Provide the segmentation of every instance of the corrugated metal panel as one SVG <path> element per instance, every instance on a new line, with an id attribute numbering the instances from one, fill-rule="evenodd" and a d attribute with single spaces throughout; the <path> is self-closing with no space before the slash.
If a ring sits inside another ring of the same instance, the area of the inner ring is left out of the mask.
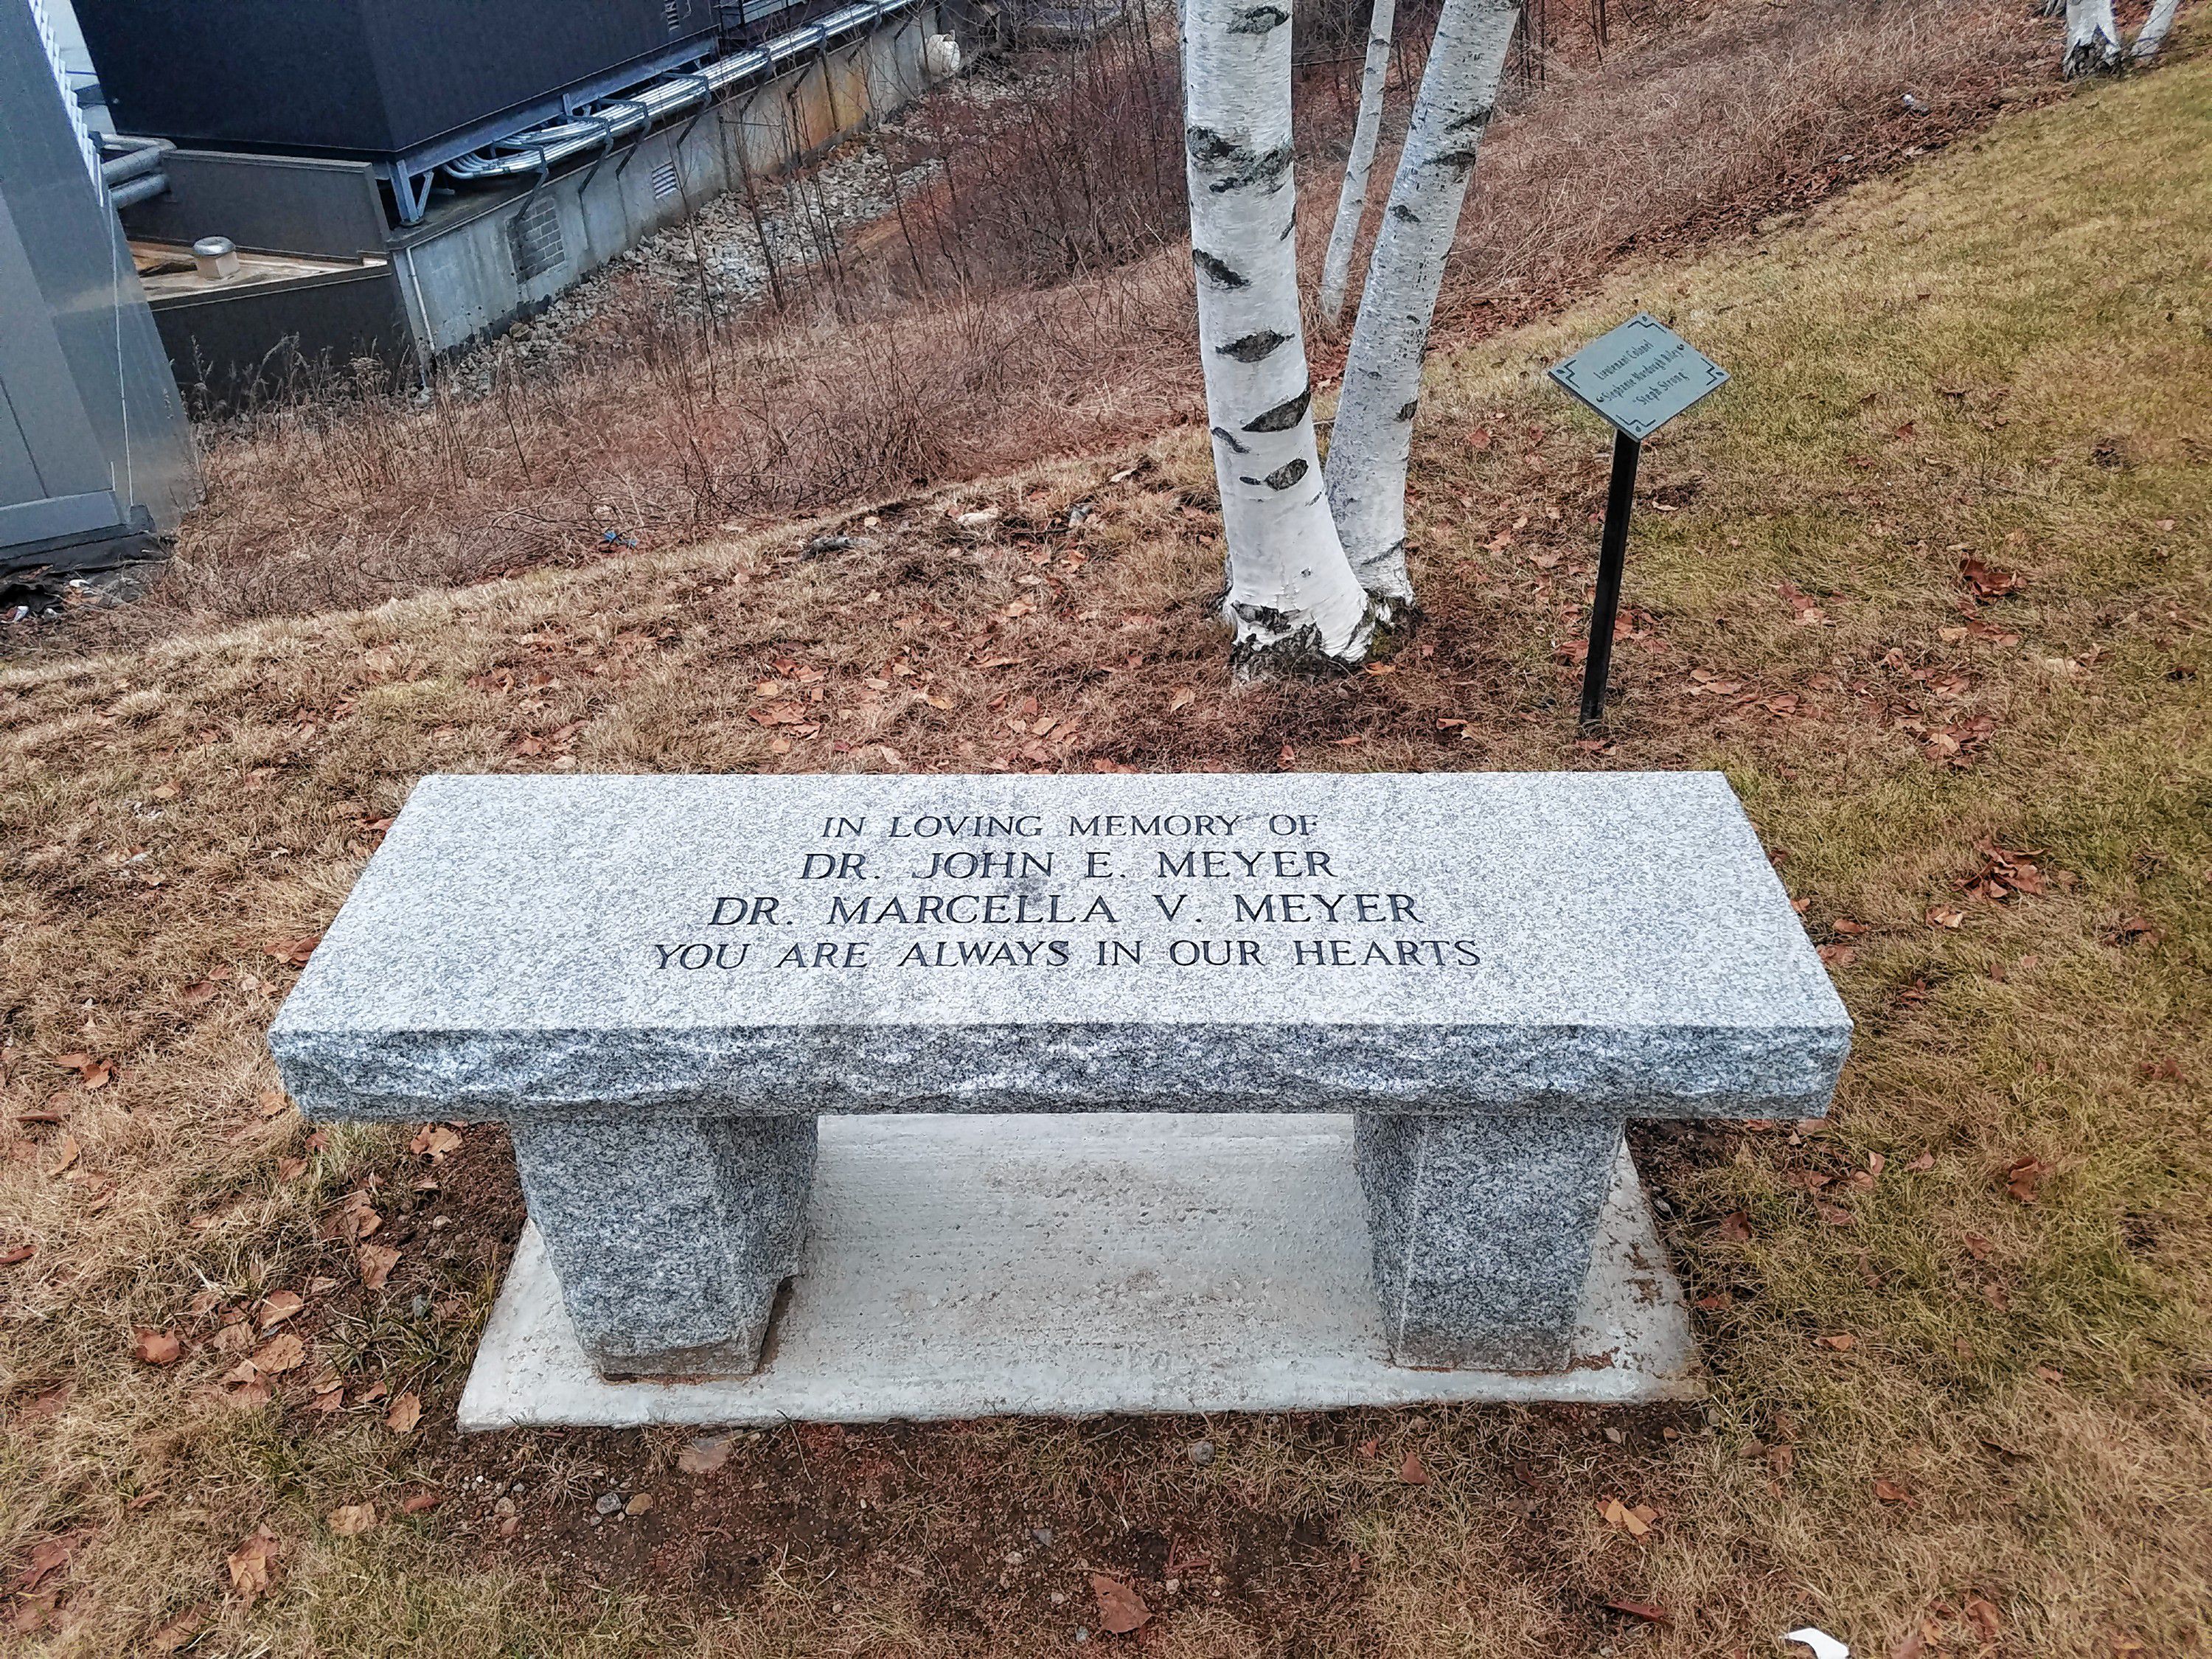
<path id="1" fill-rule="evenodd" d="M 708 0 L 76 0 L 78 12 L 118 129 L 191 143 L 373 155 L 403 154 L 629 64 L 665 53 L 673 42 L 711 38 L 715 21 Z"/>

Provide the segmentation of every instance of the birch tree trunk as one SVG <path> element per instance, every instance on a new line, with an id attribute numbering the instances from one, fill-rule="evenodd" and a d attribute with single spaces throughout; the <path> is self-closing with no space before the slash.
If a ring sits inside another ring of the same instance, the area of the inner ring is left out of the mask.
<path id="1" fill-rule="evenodd" d="M 2148 62 L 2156 56 L 2178 14 L 2180 0 L 2155 0 L 2151 10 L 2131 47 L 2130 55 L 2136 63 Z"/>
<path id="2" fill-rule="evenodd" d="M 1187 161 L 1201 360 L 1229 556 L 1223 617 L 1236 635 L 1231 662 L 1240 672 L 1308 670 L 1323 661 L 1357 662 L 1372 630 L 1367 599 L 1346 556 L 1325 498 L 1310 410 L 1311 390 L 1303 338 L 1295 252 L 1288 1 L 1185 0 L 1182 16 Z"/>
<path id="3" fill-rule="evenodd" d="M 1321 316 L 1331 330 L 1339 323 L 1344 308 L 1355 246 L 1365 210 L 1370 177 L 1377 143 L 1394 29 L 1395 0 L 1373 0 L 1356 125 L 1325 259 L 1319 298 Z"/>
<path id="4" fill-rule="evenodd" d="M 1351 564 L 1384 617 L 1413 600 L 1405 559 L 1405 485 L 1424 355 L 1447 255 L 1452 244 L 1481 135 L 1489 120 L 1519 12 L 1516 0 L 1445 0 L 1375 246 L 1349 350 L 1326 473 L 1330 506 Z"/>
<path id="5" fill-rule="evenodd" d="M 2123 60 L 2121 41 L 2111 0 L 2066 0 L 2066 43 L 2062 63 L 2062 75 L 2068 79 L 2119 68 Z"/>

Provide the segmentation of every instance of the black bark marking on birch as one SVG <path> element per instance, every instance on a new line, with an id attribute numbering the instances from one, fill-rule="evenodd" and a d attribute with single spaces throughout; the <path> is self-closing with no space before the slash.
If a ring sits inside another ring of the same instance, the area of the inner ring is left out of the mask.
<path id="1" fill-rule="evenodd" d="M 1282 432 L 1295 427 L 1306 413 L 1311 399 L 1311 386 L 1310 381 L 1294 398 L 1263 412 L 1244 425 L 1243 429 L 1246 433 L 1260 434 Z"/>
<path id="2" fill-rule="evenodd" d="M 1186 146 L 1194 165 L 1200 169 L 1225 174 L 1208 184 L 1209 193 L 1223 193 L 1259 183 L 1272 190 L 1289 173 L 1295 152 L 1289 144 L 1263 152 L 1237 144 L 1218 131 L 1192 124 L 1186 128 Z"/>
<path id="3" fill-rule="evenodd" d="M 1210 428 L 1211 434 L 1223 441 L 1237 454 L 1249 453 L 1249 448 L 1239 441 L 1232 434 L 1224 428 L 1217 425 Z"/>
<path id="4" fill-rule="evenodd" d="M 1268 474 L 1263 481 L 1270 489 L 1279 491 L 1293 487 L 1309 471 L 1308 464 L 1302 459 L 1294 459 L 1283 466 Z"/>
<path id="5" fill-rule="evenodd" d="M 1295 155 L 1291 146 L 1285 145 L 1263 154 L 1253 155 L 1247 151 L 1245 163 L 1237 173 L 1209 184 L 1209 193 L 1223 194 L 1258 184 L 1272 191 L 1289 174 Z"/>
<path id="6" fill-rule="evenodd" d="M 1186 144 L 1188 154 L 1200 167 L 1215 167 L 1247 153 L 1244 149 L 1223 135 L 1206 127 L 1193 124 L 1186 128 Z"/>
<path id="7" fill-rule="evenodd" d="M 1261 5 L 1250 8 L 1236 15 L 1228 26 L 1229 33 L 1263 35 L 1291 21 L 1289 13 L 1272 5 Z"/>
<path id="8" fill-rule="evenodd" d="M 1492 117 L 1492 107 L 1486 104 L 1447 123 L 1444 131 L 1455 133 L 1485 127 Z"/>
<path id="9" fill-rule="evenodd" d="M 1397 411 L 1396 419 L 1401 422 L 1412 422 L 1415 417 L 1419 406 L 1419 399 L 1415 398 L 1402 404 Z"/>
<path id="10" fill-rule="evenodd" d="M 1462 173 L 1471 172 L 1476 164 L 1478 150 L 1474 143 L 1462 149 L 1438 151 L 1431 160 L 1431 165 L 1450 167 Z"/>
<path id="11" fill-rule="evenodd" d="M 1420 222 L 1420 216 L 1403 203 L 1393 204 L 1389 210 L 1392 216 L 1402 222 L 1413 223 Z"/>
<path id="12" fill-rule="evenodd" d="M 1194 264 L 1200 274 L 1219 288 L 1232 290 L 1249 287 L 1249 280 L 1218 258 L 1199 249 L 1193 249 Z"/>
<path id="13" fill-rule="evenodd" d="M 1262 330 L 1214 348 L 1217 353 L 1243 363 L 1255 363 L 1263 360 L 1290 340 L 1291 337 L 1269 330 Z"/>
<path id="14" fill-rule="evenodd" d="M 1231 648 L 1231 674 L 1247 679 L 1261 678 L 1312 680 L 1339 678 L 1357 669 L 1357 661 L 1329 656 L 1324 649 L 1319 625 L 1310 622 L 1287 633 L 1291 614 L 1273 607 L 1231 605 L 1228 611 L 1255 628 L 1267 630 L 1262 635 L 1242 637 Z"/>

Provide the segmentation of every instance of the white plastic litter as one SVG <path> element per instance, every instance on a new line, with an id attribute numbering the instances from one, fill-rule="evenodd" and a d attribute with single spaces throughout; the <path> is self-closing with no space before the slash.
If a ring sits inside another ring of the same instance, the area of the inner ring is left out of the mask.
<path id="1" fill-rule="evenodd" d="M 1801 1644 L 1810 1649 L 1814 1659 L 1850 1659 L 1850 1650 L 1846 1644 L 1818 1628 L 1806 1627 L 1786 1633 L 1782 1640 Z"/>

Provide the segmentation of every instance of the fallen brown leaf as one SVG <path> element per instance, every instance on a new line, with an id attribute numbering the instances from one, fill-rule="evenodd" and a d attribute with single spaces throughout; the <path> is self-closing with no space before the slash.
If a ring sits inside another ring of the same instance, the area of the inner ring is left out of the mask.
<path id="1" fill-rule="evenodd" d="M 1960 569 L 1961 581 L 1978 599 L 1986 600 L 2003 597 L 2018 592 L 2023 584 L 2016 574 L 1988 565 L 1970 555 L 1961 560 Z"/>
<path id="2" fill-rule="evenodd" d="M 2021 1203 L 2034 1203 L 2037 1200 L 2039 1185 L 2041 1179 L 2050 1173 L 2051 1166 L 2031 1156 L 2024 1156 L 2009 1165 L 2005 1172 L 2007 1189 L 2010 1195 Z"/>
<path id="3" fill-rule="evenodd" d="M 1408 1449 L 1399 1471 L 1399 1479 L 1403 1483 L 1412 1485 L 1428 1485 L 1431 1478 L 1417 1452 Z"/>
<path id="4" fill-rule="evenodd" d="M 287 1290 L 280 1290 L 271 1293 L 264 1301 L 260 1310 L 258 1322 L 262 1329 L 268 1330 L 300 1313 L 305 1306 L 304 1299 L 296 1292 Z"/>
<path id="5" fill-rule="evenodd" d="M 1856 1345 L 1856 1336 L 1848 1334 L 1820 1336 L 1814 1339 L 1817 1345 L 1841 1352 L 1850 1352 Z"/>
<path id="6" fill-rule="evenodd" d="M 1669 1616 L 1663 1609 L 1656 1604 L 1616 1599 L 1607 1601 L 1604 1605 L 1608 1609 L 1652 1623 L 1667 1624 L 1671 1622 Z"/>
<path id="7" fill-rule="evenodd" d="M 1601 1515 L 1609 1524 L 1626 1531 L 1632 1537 L 1640 1539 L 1650 1533 L 1652 1522 L 1657 1519 L 1656 1513 L 1642 1505 L 1632 1509 L 1615 1498 L 1608 1496 L 1600 1500 L 1598 1506 Z"/>
<path id="8" fill-rule="evenodd" d="M 139 1328 L 135 1331 L 132 1351 L 135 1358 L 146 1364 L 157 1366 L 165 1366 L 174 1363 L 182 1354 L 182 1344 L 179 1338 L 171 1334 L 146 1328 Z"/>
<path id="9" fill-rule="evenodd" d="M 274 1564 L 283 1550 L 281 1541 L 264 1527 L 244 1540 L 225 1559 L 234 1590 L 250 1602 L 268 1591 L 272 1581 Z"/>
<path id="10" fill-rule="evenodd" d="M 1101 1625 L 1110 1634 L 1128 1634 L 1139 1629 L 1151 1621 L 1152 1615 L 1133 1588 L 1105 1574 L 1093 1573 L 1089 1579 L 1097 1603 Z"/>
<path id="11" fill-rule="evenodd" d="M 1964 1610 L 1966 1615 L 1974 1624 L 1985 1642 L 1996 1642 L 2002 1631 L 2001 1620 L 1996 1607 L 1985 1598 L 1977 1595 L 1967 1598 Z"/>
<path id="12" fill-rule="evenodd" d="M 1914 1500 L 1909 1490 L 1902 1486 L 1881 1477 L 1875 1477 L 1872 1484 L 1874 1493 L 1881 1503 L 1899 1504 L 1911 1504 Z"/>
<path id="13" fill-rule="evenodd" d="M 255 1352 L 249 1362 L 258 1372 L 266 1375 L 279 1374 L 295 1369 L 302 1363 L 306 1356 L 305 1344 L 297 1334 L 289 1332 L 279 1334 Z"/>
<path id="14" fill-rule="evenodd" d="M 34 1589 L 47 1578 L 62 1571 L 88 1534 L 83 1532 L 76 1532 L 41 1541 L 32 1548 L 27 1562 L 18 1576 L 15 1588 L 19 1591 L 28 1592 Z"/>
<path id="15" fill-rule="evenodd" d="M 181 1650 L 197 1637 L 207 1621 L 207 1610 L 204 1605 L 197 1605 L 182 1612 L 152 1632 L 147 1638 L 147 1649 L 154 1654 L 170 1654 Z"/>
<path id="16" fill-rule="evenodd" d="M 387 1427 L 396 1433 L 404 1435 L 411 1431 L 420 1421 L 422 1407 L 418 1395 L 411 1391 L 399 1395 L 384 1419 Z"/>
<path id="17" fill-rule="evenodd" d="M 1732 1243 L 1747 1243 L 1752 1237 L 1747 1213 L 1738 1210 L 1723 1216 L 1716 1225 L 1716 1232 L 1722 1240 Z"/>
<path id="18" fill-rule="evenodd" d="M 365 1504 L 342 1506 L 331 1511 L 326 1518 L 326 1524 L 334 1535 L 341 1537 L 358 1536 L 373 1529 L 378 1522 L 374 1504 Z"/>
<path id="19" fill-rule="evenodd" d="M 678 1455 L 678 1467 L 683 1472 L 695 1474 L 712 1473 L 722 1468 L 728 1460 L 735 1443 L 735 1436 L 725 1435 L 691 1441 Z"/>
<path id="20" fill-rule="evenodd" d="M 360 1246 L 357 1254 L 361 1278 L 364 1287 L 373 1291 L 383 1288 L 391 1272 L 401 1258 L 401 1252 L 396 1248 L 370 1244 Z"/>
<path id="21" fill-rule="evenodd" d="M 434 1510 L 442 1501 L 441 1495 L 434 1491 L 424 1490 L 410 1493 L 401 1500 L 400 1507 L 403 1512 L 410 1515 L 419 1515 Z"/>

